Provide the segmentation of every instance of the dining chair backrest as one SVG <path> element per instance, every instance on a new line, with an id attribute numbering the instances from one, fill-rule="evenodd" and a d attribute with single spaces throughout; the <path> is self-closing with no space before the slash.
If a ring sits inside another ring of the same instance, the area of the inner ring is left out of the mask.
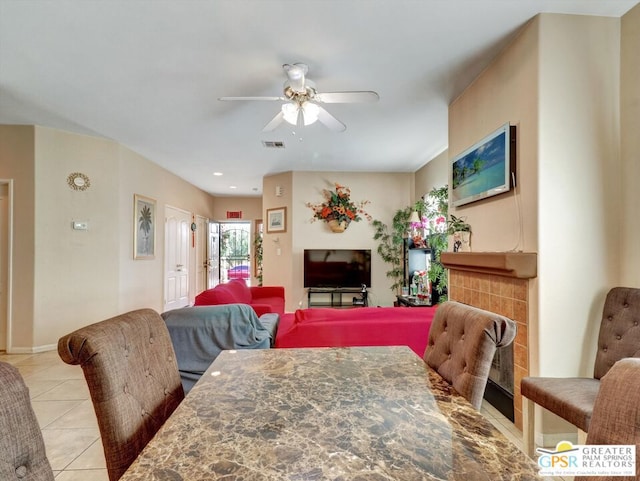
<path id="1" fill-rule="evenodd" d="M 54 475 L 46 455 L 43 437 L 30 400 L 28 389 L 19 371 L 13 366 L 4 362 L 0 362 L 0 480 L 9 481 L 24 479 L 32 481 L 54 481 Z"/>
<path id="2" fill-rule="evenodd" d="M 621 359 L 629 357 L 640 357 L 640 288 L 616 287 L 608 291 L 603 310 L 599 333 L 594 371 L 594 379 L 601 379 L 615 363 Z"/>
<path id="3" fill-rule="evenodd" d="M 601 379 L 600 386 L 594 405 L 593 412 L 587 437 L 587 444 L 596 445 L 635 445 L 636 457 L 636 475 L 628 477 L 587 477 L 577 476 L 574 481 L 592 481 L 635 480 L 640 479 L 640 463 L 638 459 L 640 452 L 640 358 L 625 358 L 615 363 Z"/>
<path id="4" fill-rule="evenodd" d="M 438 306 L 430 329 L 427 347 L 423 358 L 428 366 L 435 370 L 477 409 L 480 408 L 490 369 L 497 347 L 507 346 L 514 340 L 516 332 L 515 322 L 501 315 L 454 301 L 447 301 Z"/>
<path id="5" fill-rule="evenodd" d="M 520 387 L 523 398 L 523 437 L 525 450 L 533 457 L 535 449 L 535 405 L 540 406 L 579 428 L 579 440 L 589 431 L 593 409 L 599 388 L 600 380 L 617 361 L 630 357 L 640 357 L 640 289 L 627 287 L 614 287 L 606 294 L 600 321 L 593 377 L 528 376 L 521 379 Z"/>
<path id="6" fill-rule="evenodd" d="M 150 309 L 141 309 L 81 328 L 61 338 L 58 343 L 58 352 L 64 363 L 81 365 L 88 385 L 99 427 L 110 481 L 118 480 L 178 405 L 184 397 L 175 354 L 165 323 L 158 313 Z"/>

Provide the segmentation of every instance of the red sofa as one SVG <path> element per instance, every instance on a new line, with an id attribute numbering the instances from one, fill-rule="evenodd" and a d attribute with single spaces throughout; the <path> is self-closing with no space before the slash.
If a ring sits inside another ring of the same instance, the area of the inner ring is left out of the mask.
<path id="1" fill-rule="evenodd" d="M 322 308 L 304 309 L 281 315 L 275 342 L 275 348 L 327 347 L 407 345 L 417 354 L 422 357 L 426 348 L 429 331 L 436 307 L 409 308 L 405 307 L 363 307 L 344 309 Z"/>
<path id="2" fill-rule="evenodd" d="M 251 306 L 259 317 L 266 313 L 275 313 L 283 315 L 285 307 L 285 296 L 284 287 L 280 286 L 247 286 L 243 279 L 232 280 L 225 284 L 220 284 L 213 288 L 204 291 L 197 295 L 195 299 L 195 306 L 231 304 L 247 304 Z"/>

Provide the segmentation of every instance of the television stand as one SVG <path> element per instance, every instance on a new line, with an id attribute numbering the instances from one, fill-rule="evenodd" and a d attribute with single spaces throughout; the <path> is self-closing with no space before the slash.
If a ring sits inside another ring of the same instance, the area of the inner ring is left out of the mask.
<path id="1" fill-rule="evenodd" d="M 360 294 L 364 292 L 367 293 L 366 289 L 354 287 L 352 288 L 330 288 L 319 287 L 315 288 L 308 288 L 307 292 L 308 300 L 307 304 L 309 308 L 316 307 L 353 307 L 353 298 L 349 296 L 348 301 L 343 299 L 343 294 Z"/>

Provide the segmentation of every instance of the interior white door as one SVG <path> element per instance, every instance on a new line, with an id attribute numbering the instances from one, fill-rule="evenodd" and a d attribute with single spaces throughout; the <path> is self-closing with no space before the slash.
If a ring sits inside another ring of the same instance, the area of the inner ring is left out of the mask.
<path id="1" fill-rule="evenodd" d="M 189 264 L 191 213 L 169 206 L 165 206 L 165 302 L 164 311 L 183 307 L 189 305 Z"/>
<path id="2" fill-rule="evenodd" d="M 207 289 L 208 265 L 207 247 L 208 231 L 208 219 L 201 216 L 196 216 L 195 246 L 196 258 L 195 267 L 196 265 L 196 289 L 195 293 L 197 294 Z"/>
<path id="3" fill-rule="evenodd" d="M 208 276 L 207 277 L 207 288 L 209 289 L 214 287 L 220 283 L 220 224 L 217 222 L 209 222 L 208 234 L 207 263 Z"/>
<path id="4" fill-rule="evenodd" d="M 9 210 L 8 191 L 8 184 L 4 183 L 0 185 L 0 350 L 5 350 L 7 346 L 7 305 L 8 299 L 7 295 L 8 291 L 8 229 Z"/>

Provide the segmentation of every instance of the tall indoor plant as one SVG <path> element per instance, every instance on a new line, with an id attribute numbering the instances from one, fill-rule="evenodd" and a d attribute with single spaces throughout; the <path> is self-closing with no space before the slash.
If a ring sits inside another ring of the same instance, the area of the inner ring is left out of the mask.
<path id="1" fill-rule="evenodd" d="M 404 255 L 403 251 L 404 245 L 404 240 L 408 234 L 409 219 L 412 211 L 411 206 L 406 208 L 397 210 L 392 220 L 391 227 L 379 220 L 373 220 L 372 224 L 375 230 L 373 239 L 379 241 L 377 252 L 381 256 L 382 260 L 390 266 L 385 275 L 393 281 L 390 287 L 393 293 L 397 293 L 404 283 Z"/>
<path id="2" fill-rule="evenodd" d="M 377 250 L 384 262 L 391 266 L 385 275 L 393 281 L 390 287 L 395 294 L 404 284 L 404 256 L 405 242 L 409 234 L 410 219 L 413 212 L 417 213 L 423 227 L 427 232 L 428 244 L 433 254 L 427 276 L 435 292 L 434 298 L 441 302 L 446 300 L 448 282 L 447 271 L 441 264 L 440 259 L 441 252 L 447 250 L 448 242 L 447 238 L 448 224 L 448 184 L 433 189 L 412 205 L 396 211 L 390 226 L 377 219 L 372 222 L 375 229 L 374 239 L 380 241 Z"/>
<path id="3" fill-rule="evenodd" d="M 448 244 L 446 229 L 436 228 L 436 223 L 434 219 L 444 218 L 446 221 L 448 214 L 448 185 L 446 185 L 430 190 L 425 197 L 423 216 L 427 219 L 429 227 L 429 245 L 432 251 L 432 258 L 427 275 L 432 287 L 432 298 L 437 302 L 443 302 L 447 300 L 448 277 L 446 269 L 442 266 L 440 258 L 442 251 L 446 251 Z"/>
<path id="4" fill-rule="evenodd" d="M 258 286 L 263 286 L 263 236 L 261 231 L 255 234 L 254 241 L 254 260 L 256 273 L 256 277 L 258 282 Z"/>
<path id="5" fill-rule="evenodd" d="M 390 226 L 379 220 L 372 221 L 375 231 L 373 239 L 379 241 L 377 251 L 385 263 L 389 264 L 389 269 L 385 275 L 393 281 L 390 287 L 393 293 L 397 293 L 404 284 L 404 255 L 405 243 L 409 235 L 410 229 L 410 220 L 413 212 L 421 213 L 426 211 L 426 206 L 423 199 L 419 199 L 413 205 L 397 210 L 394 215 Z"/>

